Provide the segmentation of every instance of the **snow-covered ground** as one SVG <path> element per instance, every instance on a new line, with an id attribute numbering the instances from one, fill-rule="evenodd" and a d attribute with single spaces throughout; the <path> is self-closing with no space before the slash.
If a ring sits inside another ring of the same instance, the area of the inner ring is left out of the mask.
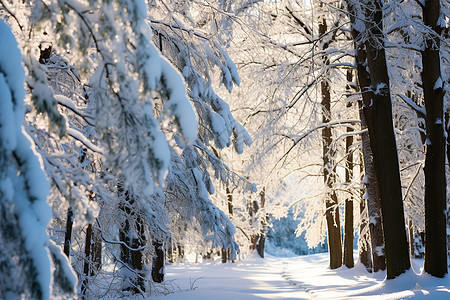
<path id="1" fill-rule="evenodd" d="M 156 300 L 171 300 L 175 299 L 192 300 L 224 300 L 237 299 L 241 300 L 264 299 L 406 299 L 410 298 L 419 299 L 450 299 L 450 277 L 439 279 L 426 275 L 418 275 L 413 271 L 420 272 L 423 261 L 414 261 L 413 269 L 393 280 L 386 281 L 384 271 L 373 274 L 367 273 L 362 265 L 358 264 L 353 270 L 343 267 L 337 270 L 329 270 L 328 265 L 328 253 L 294 257 L 276 257 L 268 255 L 264 260 L 254 255 L 240 262 L 223 264 L 218 261 L 204 264 L 189 264 L 169 265 L 167 269 L 166 282 L 175 289 L 175 293 L 165 296 L 158 296 L 149 299 Z"/>

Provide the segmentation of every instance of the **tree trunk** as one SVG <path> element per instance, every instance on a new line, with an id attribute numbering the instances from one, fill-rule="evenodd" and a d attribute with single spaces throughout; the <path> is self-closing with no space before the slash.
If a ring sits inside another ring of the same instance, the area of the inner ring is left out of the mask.
<path id="1" fill-rule="evenodd" d="M 70 255 L 71 246 L 71 243 L 73 227 L 73 212 L 70 206 L 69 206 L 67 214 L 66 227 L 64 242 L 64 247 L 63 251 L 66 255 L 68 259 Z M 49 47 L 43 50 L 41 48 L 41 52 L 40 63 L 45 63 L 45 61 L 49 59 L 51 54 L 52 47 L 50 45 Z M 80 163 L 83 163 L 85 161 L 87 154 L 87 150 L 86 148 L 82 148 L 81 156 L 79 158 Z M 41 61 L 42 58 L 42 62 Z"/>
<path id="2" fill-rule="evenodd" d="M 257 201 L 252 200 L 249 205 L 249 212 L 251 225 L 257 222 L 256 217 L 256 215 L 259 209 L 259 205 Z M 250 237 L 250 250 L 257 250 L 257 245 L 259 238 L 259 234 L 252 234 Z"/>
<path id="3" fill-rule="evenodd" d="M 370 236 L 372 263 L 372 268 L 373 272 L 386 269 L 386 264 L 384 250 L 384 236 L 382 224 L 381 201 L 378 181 L 374 166 L 372 152 L 370 145 L 370 138 L 368 133 L 362 133 L 362 149 L 364 160 L 364 171 L 365 177 L 364 181 L 365 185 L 367 202 L 366 201 L 368 216 L 368 220 Z M 362 129 L 367 129 L 364 115 L 360 109 L 361 124 Z M 361 68 L 365 68 L 361 64 Z"/>
<path id="4" fill-rule="evenodd" d="M 184 262 L 185 256 L 184 250 L 184 246 L 182 244 L 178 243 L 177 245 L 178 253 L 178 257 L 180 261 L 180 262 Z"/>
<path id="5" fill-rule="evenodd" d="M 366 18 L 371 18 L 366 25 L 369 40 L 366 44 L 367 64 L 370 71 L 371 88 L 373 97 L 371 103 L 365 103 L 365 113 L 369 134 L 375 169 L 379 183 L 382 213 L 382 219 L 384 232 L 387 279 L 393 279 L 410 268 L 410 262 L 405 227 L 405 223 L 397 149 L 392 120 L 392 111 L 389 79 L 385 55 L 384 42 L 379 38 L 383 36 L 383 19 L 382 2 L 378 0 L 368 0 L 364 2 L 366 9 Z"/>
<path id="6" fill-rule="evenodd" d="M 71 241 L 73 226 L 73 212 L 71 208 L 69 206 L 67 214 L 66 226 L 64 242 L 64 247 L 63 251 L 67 257 L 68 258 L 70 257 Z"/>
<path id="7" fill-rule="evenodd" d="M 349 5 L 349 13 L 352 23 L 352 32 L 357 52 L 358 76 L 363 96 L 363 110 L 368 128 L 375 172 L 377 176 L 381 202 L 383 228 L 384 232 L 387 278 L 392 279 L 410 268 L 410 264 L 406 234 L 397 150 L 392 121 L 392 112 L 388 73 L 387 68 L 383 40 L 378 38 L 383 37 L 382 4 L 380 0 L 366 0 L 361 2 L 355 1 L 346 1 Z M 367 31 L 364 35 L 368 37 L 366 42 L 361 41 L 357 23 L 365 19 Z M 360 56 L 365 49 L 367 56 L 366 65 Z M 374 253 L 382 254 L 375 247 Z M 366 71 L 366 67 L 370 70 L 370 75 Z M 367 85 L 367 80 L 370 80 L 370 86 Z"/>
<path id="8" fill-rule="evenodd" d="M 100 233 L 98 229 L 91 224 L 89 224 L 86 230 L 85 249 L 84 272 L 84 279 L 81 286 L 81 294 L 83 299 L 86 298 L 86 293 L 89 281 L 89 277 L 94 276 L 96 271 L 97 273 L 101 267 L 101 246 L 102 248 Z"/>
<path id="9" fill-rule="evenodd" d="M 125 198 L 120 207 L 126 217 L 125 222 L 121 226 L 119 230 L 119 239 L 123 242 L 120 246 L 121 251 L 120 253 L 120 257 L 123 263 L 126 264 L 126 269 L 133 270 L 134 274 L 129 279 L 130 286 L 125 286 L 123 290 L 130 290 L 136 293 L 139 293 L 145 290 L 143 269 L 144 269 L 143 253 L 142 250 L 145 244 L 146 240 L 144 232 L 144 224 L 142 218 L 137 214 L 133 208 L 135 201 L 127 190 L 124 194 Z M 119 184 L 119 193 L 123 195 L 123 189 Z"/>
<path id="10" fill-rule="evenodd" d="M 256 201 L 252 201 L 249 206 L 249 210 L 250 218 L 252 223 L 256 222 L 260 222 L 262 228 L 258 234 L 252 234 L 250 237 L 250 250 L 256 250 L 258 254 L 261 258 L 264 258 L 265 241 L 266 237 L 268 220 L 268 216 L 267 214 L 259 220 L 256 219 L 256 215 L 260 208 L 264 208 L 266 199 L 265 188 L 263 187 L 260 193 L 260 204 Z"/>
<path id="11" fill-rule="evenodd" d="M 360 209 L 360 225 L 359 248 L 359 257 L 360 261 L 366 268 L 368 272 L 372 272 L 373 270 L 371 251 L 370 235 L 368 225 L 368 215 L 366 201 L 364 198 L 363 192 L 361 196 Z"/>
<path id="12" fill-rule="evenodd" d="M 359 258 L 361 262 L 366 268 L 368 272 L 373 272 L 373 265 L 371 251 L 371 240 L 369 228 L 369 221 L 367 205 L 367 201 L 365 195 L 365 188 L 361 187 L 360 192 L 360 223 L 359 246 Z M 360 157 L 360 168 L 361 184 L 365 183 L 364 182 L 364 167 L 365 165 L 363 152 L 361 152 Z M 361 101 L 358 101 L 359 106 Z"/>
<path id="13" fill-rule="evenodd" d="M 353 155 L 351 147 L 353 143 L 353 135 L 351 135 L 353 128 L 347 126 L 347 133 L 349 134 L 346 138 L 346 151 L 345 174 L 345 179 L 349 190 L 348 191 L 349 195 L 345 201 L 345 210 L 344 243 L 343 241 L 344 246 L 343 261 L 344 265 L 350 268 L 354 268 L 353 251 L 353 207 L 353 196 L 351 186 L 353 179 L 353 167 L 354 169 Z M 352 70 L 348 70 L 347 73 L 347 92 L 350 93 L 350 85 L 353 80 Z M 350 110 L 352 106 L 350 102 L 347 105 L 348 110 Z"/>
<path id="14" fill-rule="evenodd" d="M 221 261 L 222 263 L 226 263 L 228 260 L 228 251 L 223 247 L 222 246 L 221 253 Z"/>
<path id="15" fill-rule="evenodd" d="M 154 247 L 155 253 L 152 260 L 152 273 L 151 271 L 153 281 L 159 283 L 163 282 L 164 278 L 164 253 L 163 246 L 162 242 L 157 241 L 153 241 L 153 245 Z"/>
<path id="16" fill-rule="evenodd" d="M 369 227 L 369 236 L 370 246 L 366 247 L 372 251 L 370 255 L 371 259 L 370 265 L 373 272 L 380 270 L 385 270 L 386 266 L 385 263 L 383 230 L 381 219 L 381 203 L 379 185 L 373 162 L 372 150 L 370 144 L 369 132 L 365 132 L 361 136 L 362 149 L 364 165 L 364 177 L 363 182 L 365 186 L 365 194 L 362 205 L 367 207 L 367 218 L 365 222 Z M 353 28 L 352 33 L 356 50 L 356 60 L 359 86 L 358 90 L 362 92 L 363 101 L 358 101 L 361 123 L 361 130 L 367 130 L 367 124 L 363 110 L 363 103 L 370 103 L 373 95 L 370 88 L 370 75 L 366 68 L 366 60 L 365 43 L 355 43 L 360 33 Z M 355 11 L 351 9 L 350 14 L 354 17 Z M 364 207 L 361 207 L 361 211 L 364 211 Z"/>
<path id="17" fill-rule="evenodd" d="M 334 150 L 331 148 L 332 140 L 332 134 L 331 127 L 326 126 L 322 131 L 323 151 L 323 165 L 324 181 L 325 185 L 328 190 L 325 198 L 326 216 L 330 262 L 330 268 L 333 269 L 339 268 L 342 264 L 342 248 L 341 233 L 338 201 L 337 196 L 334 190 L 335 176 Z M 321 91 L 322 119 L 322 123 L 329 123 L 331 118 L 331 100 L 330 87 L 328 81 L 325 79 L 321 81 Z M 319 36 L 323 37 L 327 32 L 327 27 L 326 20 L 322 18 L 319 25 Z M 322 59 L 326 69 L 330 63 L 328 56 L 324 55 Z M 323 42 L 320 50 L 324 51 L 329 47 L 329 43 Z"/>
<path id="18" fill-rule="evenodd" d="M 228 187 L 226 189 L 227 196 L 227 200 L 228 212 L 231 217 L 233 214 L 233 198 L 232 193 Z"/>
<path id="19" fill-rule="evenodd" d="M 414 235 L 412 219 L 409 219 L 408 222 L 409 241 L 410 255 L 411 258 L 414 258 L 415 255 L 413 254 L 415 253 L 414 248 Z"/>
<path id="20" fill-rule="evenodd" d="M 447 273 L 446 212 L 445 146 L 443 104 L 444 99 L 443 80 L 441 76 L 440 64 L 441 64 L 439 51 L 440 44 L 439 37 L 442 30 L 438 21 L 440 17 L 440 1 L 436 0 L 426 0 L 423 12 L 424 24 L 432 29 L 438 36 L 434 36 L 426 39 L 426 44 L 422 54 L 422 80 L 426 112 L 426 132 L 427 136 L 426 145 L 426 152 L 424 172 L 425 176 L 425 257 L 424 268 L 425 272 L 437 277 L 444 277 Z"/>
<path id="21" fill-rule="evenodd" d="M 231 220 L 231 216 L 233 216 L 233 198 L 232 193 L 228 187 L 227 186 L 226 191 L 227 202 L 228 212 Z M 222 247 L 221 252 L 221 259 L 222 263 L 226 263 L 230 258 L 230 250 L 225 247 Z"/>
<path id="22" fill-rule="evenodd" d="M 446 148 L 447 160 L 447 164 L 450 164 L 450 130 L 449 126 L 450 122 L 450 116 L 448 111 L 446 111 L 445 114 L 446 134 Z M 447 207 L 449 208 L 447 211 L 447 258 L 448 262 L 447 262 L 449 269 L 450 267 L 450 199 L 448 199 L 447 202 Z"/>
<path id="23" fill-rule="evenodd" d="M 261 221 L 262 229 L 257 242 L 256 248 L 257 252 L 261 258 L 264 258 L 265 242 L 267 231 L 267 227 L 269 219 L 268 215 L 266 214 L 264 218 Z M 265 208 L 266 198 L 265 187 L 263 187 L 261 193 L 260 191 L 261 201 L 261 208 Z"/>

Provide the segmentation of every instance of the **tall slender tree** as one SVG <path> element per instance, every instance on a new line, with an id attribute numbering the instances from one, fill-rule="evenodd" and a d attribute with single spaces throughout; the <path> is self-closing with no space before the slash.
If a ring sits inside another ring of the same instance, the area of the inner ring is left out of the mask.
<path id="1" fill-rule="evenodd" d="M 440 45 L 441 32 L 445 24 L 442 18 L 439 0 L 426 0 L 423 9 L 423 23 L 432 30 L 431 34 L 425 38 L 425 46 L 422 51 L 422 80 L 426 113 L 426 151 L 424 173 L 425 171 L 425 261 L 424 266 L 425 272 L 437 277 L 442 277 L 448 273 L 447 263 L 446 218 L 447 198 L 445 168 L 445 154 L 444 82 L 441 72 Z"/>
<path id="2" fill-rule="evenodd" d="M 332 144 L 333 139 L 331 126 L 327 126 L 322 129 L 323 151 L 323 170 L 324 180 L 327 190 L 325 197 L 327 230 L 330 260 L 330 265 L 331 269 L 339 268 L 342 264 L 342 249 L 341 230 L 339 212 L 339 207 L 337 195 L 334 189 L 336 168 L 334 159 L 335 153 Z M 322 121 L 325 125 L 331 121 L 331 98 L 330 85 L 325 75 L 320 84 L 321 93 L 322 117 Z M 323 39 L 320 51 L 326 52 L 333 37 L 328 31 L 327 22 L 324 16 L 320 18 L 319 25 L 319 36 Z M 330 66 L 329 56 L 323 55 L 323 62 L 325 66 Z"/>
<path id="3" fill-rule="evenodd" d="M 353 195 L 351 187 L 351 184 L 353 180 L 353 171 L 354 167 L 352 145 L 353 147 L 353 137 L 352 132 L 354 131 L 352 127 L 347 127 L 347 133 L 348 135 L 345 139 L 346 143 L 345 148 L 345 153 L 346 157 L 345 162 L 345 181 L 348 186 L 349 191 L 347 197 L 345 201 L 345 218 L 344 225 L 343 248 L 343 264 L 349 268 L 354 267 L 353 252 L 353 236 L 354 232 L 353 211 Z M 348 83 L 346 89 L 349 95 L 351 88 L 350 86 L 353 81 L 353 74 L 350 68 L 347 72 L 347 81 Z M 347 107 L 349 111 L 352 106 L 351 102 L 347 102 Z"/>

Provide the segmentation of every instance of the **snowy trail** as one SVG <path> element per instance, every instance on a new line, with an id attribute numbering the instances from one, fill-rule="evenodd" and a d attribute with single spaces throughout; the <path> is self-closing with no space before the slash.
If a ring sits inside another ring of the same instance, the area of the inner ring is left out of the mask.
<path id="1" fill-rule="evenodd" d="M 310 298 L 306 292 L 291 284 L 282 276 L 283 268 L 285 261 L 277 261 L 271 258 L 264 260 L 257 257 L 251 257 L 242 262 L 222 264 L 218 262 L 202 265 L 191 264 L 187 265 L 169 266 L 167 272 L 167 280 L 173 284 L 179 292 L 163 297 L 156 297 L 151 299 L 212 299 L 217 300 L 240 299 L 246 300 L 255 299 L 306 299 Z"/>
<path id="2" fill-rule="evenodd" d="M 267 299 L 403 299 L 409 298 L 420 299 L 450 299 L 450 278 L 438 279 L 427 276 L 418 276 L 412 271 L 408 272 L 397 279 L 388 282 L 384 281 L 385 274 L 381 272 L 374 274 L 367 273 L 363 266 L 357 266 L 353 269 L 341 268 L 337 270 L 328 270 L 328 253 L 297 257 L 283 258 L 269 256 L 264 259 L 254 256 L 235 263 L 222 264 L 218 262 L 203 264 L 184 264 L 168 266 L 166 279 L 175 289 L 175 294 L 150 298 L 156 300 L 171 300 L 175 299 L 192 300 L 224 300 L 235 299 L 244 300 Z"/>

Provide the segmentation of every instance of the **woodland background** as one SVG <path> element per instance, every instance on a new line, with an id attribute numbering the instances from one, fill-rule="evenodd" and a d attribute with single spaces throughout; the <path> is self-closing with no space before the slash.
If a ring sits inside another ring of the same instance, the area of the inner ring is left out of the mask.
<path id="1" fill-rule="evenodd" d="M 410 256 L 425 256 L 425 272 L 440 278 L 448 273 L 449 220 L 447 186 L 450 137 L 448 131 L 449 35 L 449 2 L 436 0 L 292 1 L 249 0 L 245 1 L 108 0 L 26 1 L 2 0 L 0 8 L 0 259 L 0 298 L 20 297 L 42 299 L 77 295 L 83 298 L 119 297 L 171 292 L 164 284 L 164 263 L 183 262 L 189 254 L 201 262 L 219 255 L 224 262 L 244 258 L 255 250 L 263 257 L 267 238 L 271 246 L 297 249 L 299 255 L 328 250 L 331 269 L 354 266 L 353 247 L 356 236 L 360 260 L 370 273 L 385 269 L 389 280 L 410 269 Z M 282 238 L 284 230 L 303 236 L 297 244 Z"/>

